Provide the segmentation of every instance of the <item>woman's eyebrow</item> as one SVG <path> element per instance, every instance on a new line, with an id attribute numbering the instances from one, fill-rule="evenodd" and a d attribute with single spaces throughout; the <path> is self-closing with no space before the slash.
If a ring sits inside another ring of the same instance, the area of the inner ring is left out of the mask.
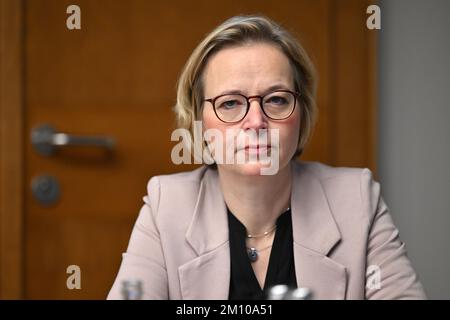
<path id="1" fill-rule="evenodd" d="M 272 91 L 279 90 L 292 90 L 289 88 L 290 87 L 283 84 L 276 84 L 274 85 L 273 85 L 268 88 L 263 92 L 265 93 L 263 94 L 268 93 Z"/>
<path id="2" fill-rule="evenodd" d="M 261 95 L 263 95 L 272 91 L 277 90 L 290 90 L 287 85 L 281 84 L 274 84 L 276 85 L 272 85 L 261 92 Z M 226 90 L 217 95 L 217 96 L 221 95 L 234 94 L 238 94 L 245 95 L 247 94 L 243 91 L 238 89 L 232 89 L 230 90 Z"/>

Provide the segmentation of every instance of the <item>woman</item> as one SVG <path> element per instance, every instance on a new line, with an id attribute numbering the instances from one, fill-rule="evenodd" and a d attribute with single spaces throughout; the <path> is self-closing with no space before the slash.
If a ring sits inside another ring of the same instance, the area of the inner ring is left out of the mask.
<path id="1" fill-rule="evenodd" d="M 266 297 L 267 290 L 276 284 L 284 284 L 292 288 L 308 288 L 313 299 L 378 299 L 425 298 L 424 291 L 410 263 L 380 192 L 379 184 L 374 182 L 369 169 L 335 168 L 313 162 L 300 162 L 295 160 L 305 147 L 312 129 L 316 112 L 314 101 L 316 82 L 312 65 L 305 51 L 289 33 L 271 20 L 258 16 L 239 16 L 227 20 L 206 37 L 193 52 L 180 77 L 175 109 L 180 127 L 189 129 L 194 136 L 194 121 L 201 121 L 203 133 L 212 130 L 217 134 L 215 139 L 205 139 L 207 153 L 215 163 L 186 173 L 153 177 L 148 184 L 148 190 L 117 277 L 108 298 L 120 299 L 123 282 L 137 278 L 142 284 L 142 297 L 149 299 L 261 299 Z M 231 154 L 232 161 L 224 161 L 224 153 Z M 271 172 L 263 171 L 272 166 Z"/>

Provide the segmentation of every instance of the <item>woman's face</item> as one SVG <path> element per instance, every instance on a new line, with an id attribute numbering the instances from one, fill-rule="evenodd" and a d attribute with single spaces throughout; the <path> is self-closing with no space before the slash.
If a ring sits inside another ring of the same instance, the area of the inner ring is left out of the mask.
<path id="1" fill-rule="evenodd" d="M 266 154 L 270 157 L 276 156 L 280 170 L 289 163 L 297 148 L 300 126 L 300 109 L 297 101 L 294 111 L 288 118 L 281 120 L 272 120 L 265 115 L 260 105 L 260 99 L 250 99 L 250 106 L 247 114 L 242 120 L 236 123 L 225 123 L 217 117 L 212 104 L 204 101 L 203 110 L 203 130 L 214 129 L 224 137 L 224 144 L 223 155 L 231 149 L 237 160 L 239 154 L 245 157 L 246 163 L 218 164 L 219 169 L 229 170 L 244 175 L 261 175 L 261 169 L 271 166 L 266 162 L 261 161 L 259 155 Z M 288 59 L 282 51 L 275 46 L 263 43 L 255 43 L 241 46 L 226 48 L 219 51 L 210 57 L 203 74 L 204 94 L 205 99 L 213 98 L 228 92 L 239 93 L 247 97 L 257 95 L 262 96 L 270 92 L 280 89 L 295 91 L 292 68 Z M 278 132 L 279 139 L 274 138 L 277 137 L 270 132 Z M 239 133 L 239 143 L 235 133 Z M 231 106 L 236 102 L 227 102 Z M 258 141 L 257 136 L 264 139 Z M 268 133 L 265 137 L 262 133 Z"/>

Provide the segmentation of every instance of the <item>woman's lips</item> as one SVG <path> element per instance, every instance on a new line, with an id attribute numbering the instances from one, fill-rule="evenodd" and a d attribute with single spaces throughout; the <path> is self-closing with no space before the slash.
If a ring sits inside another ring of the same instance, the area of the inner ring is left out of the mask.
<path id="1" fill-rule="evenodd" d="M 260 153 L 269 151 L 271 148 L 271 146 L 269 145 L 258 145 L 254 146 L 246 146 L 244 149 L 245 152 L 254 153 Z"/>
<path id="2" fill-rule="evenodd" d="M 255 149 L 270 148 L 270 145 L 253 145 L 249 146 L 245 146 L 245 149 Z"/>

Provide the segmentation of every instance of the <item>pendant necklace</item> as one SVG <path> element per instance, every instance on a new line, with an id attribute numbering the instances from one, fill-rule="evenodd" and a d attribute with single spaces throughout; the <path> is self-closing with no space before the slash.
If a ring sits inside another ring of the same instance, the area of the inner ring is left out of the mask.
<path id="1" fill-rule="evenodd" d="M 253 262 L 257 261 L 260 252 L 272 247 L 272 245 L 259 249 L 254 248 L 256 247 L 247 247 L 247 254 L 250 261 Z M 261 234 L 257 235 L 246 234 L 248 239 L 255 238 L 259 238 L 264 237 L 270 234 L 275 230 L 277 226 L 275 225 L 269 230 Z M 284 212 L 288 211 L 290 208 L 289 206 Z"/>

